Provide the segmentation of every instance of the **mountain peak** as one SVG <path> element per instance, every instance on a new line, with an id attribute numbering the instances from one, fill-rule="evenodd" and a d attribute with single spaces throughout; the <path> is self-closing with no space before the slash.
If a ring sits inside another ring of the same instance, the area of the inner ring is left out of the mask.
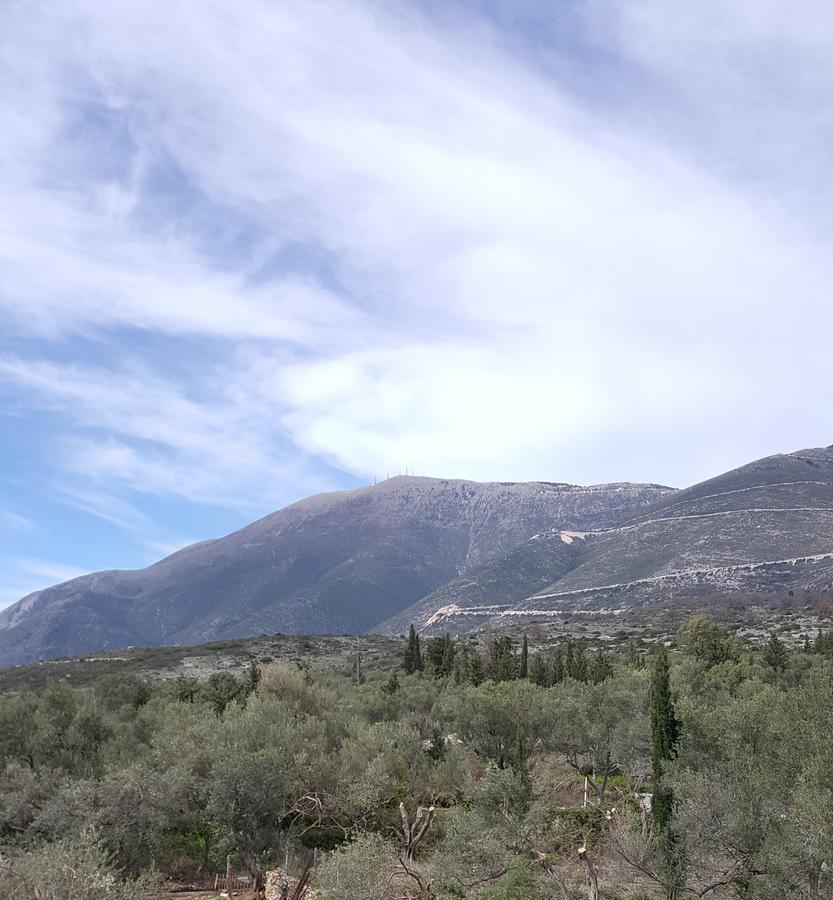
<path id="1" fill-rule="evenodd" d="M 352 632 L 368 630 L 480 563 L 501 556 L 536 533 L 559 529 L 579 531 L 613 524 L 667 495 L 667 489 L 638 485 L 585 488 L 545 482 L 481 482 L 407 475 L 353 490 L 321 494 L 299 501 L 225 537 L 189 546 L 143 570 L 96 573 L 38 592 L 7 610 L 0 620 L 0 664 L 130 645 L 194 642 L 268 632 Z"/>

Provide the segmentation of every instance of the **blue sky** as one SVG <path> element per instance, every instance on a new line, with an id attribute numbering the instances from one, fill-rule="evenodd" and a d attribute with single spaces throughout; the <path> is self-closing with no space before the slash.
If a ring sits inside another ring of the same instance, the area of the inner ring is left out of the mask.
<path id="1" fill-rule="evenodd" d="M 83 571 L 144 565 L 188 542 L 225 533 L 308 493 L 363 484 L 407 467 L 420 474 L 483 479 L 646 480 L 685 485 L 770 452 L 831 443 L 831 149 L 833 145 L 833 10 L 815 2 L 635 0 L 631 2 L 269 2 L 13 2 L 0 10 L 0 605 Z"/>

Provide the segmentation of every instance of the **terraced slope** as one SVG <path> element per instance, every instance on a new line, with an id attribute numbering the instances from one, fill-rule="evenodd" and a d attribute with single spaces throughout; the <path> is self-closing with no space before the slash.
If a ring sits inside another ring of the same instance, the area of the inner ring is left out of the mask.
<path id="1" fill-rule="evenodd" d="M 703 605 L 742 594 L 760 595 L 762 602 L 776 593 L 807 589 L 828 590 L 833 582 L 833 448 L 822 448 L 768 457 L 662 499 L 627 522 L 613 527 L 594 530 L 572 542 L 567 559 L 556 538 L 545 543 L 552 561 L 536 556 L 538 571 L 557 573 L 549 585 L 521 597 L 492 574 L 505 566 L 510 573 L 526 551 L 525 546 L 469 574 L 467 583 L 460 578 L 432 596 L 439 606 L 433 609 L 425 601 L 415 608 L 416 621 L 431 630 L 466 630 L 482 622 L 487 615 L 505 617 L 551 617 L 578 612 L 617 612 L 660 605 Z M 476 613 L 472 607 L 492 607 Z"/>

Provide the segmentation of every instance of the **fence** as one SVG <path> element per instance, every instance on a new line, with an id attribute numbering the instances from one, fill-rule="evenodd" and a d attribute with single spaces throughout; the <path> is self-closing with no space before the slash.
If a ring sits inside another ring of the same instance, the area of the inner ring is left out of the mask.
<path id="1" fill-rule="evenodd" d="M 252 879 L 247 875 L 233 875 L 231 878 L 231 887 L 233 891 L 240 890 L 246 890 L 252 887 Z M 213 888 L 214 891 L 225 890 L 227 887 L 227 877 L 226 873 L 214 875 Z"/>
<path id="2" fill-rule="evenodd" d="M 280 868 L 287 874 L 297 879 L 301 877 L 308 866 L 315 868 L 326 854 L 320 854 L 317 848 L 311 851 L 288 849 L 284 850 L 284 857 L 280 864 Z M 192 887 L 196 890 L 226 891 L 228 876 L 226 871 L 204 879 L 198 884 L 194 883 Z M 231 874 L 232 891 L 249 890 L 255 886 L 253 880 L 248 874 Z"/>

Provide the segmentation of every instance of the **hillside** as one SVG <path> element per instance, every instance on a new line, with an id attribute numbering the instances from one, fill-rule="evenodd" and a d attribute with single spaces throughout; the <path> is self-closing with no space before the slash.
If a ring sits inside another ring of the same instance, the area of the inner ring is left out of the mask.
<path id="1" fill-rule="evenodd" d="M 48 683 L 61 679 L 77 687 L 87 687 L 111 676 L 139 677 L 152 681 L 166 681 L 182 677 L 203 681 L 216 673 L 228 673 L 244 679 L 253 663 L 262 667 L 278 660 L 300 665 L 309 671 L 351 676 L 357 654 L 361 655 L 361 670 L 365 674 L 394 667 L 401 661 L 403 642 L 400 637 L 366 634 L 357 636 L 309 635 L 267 635 L 212 642 L 194 646 L 140 647 L 105 651 L 26 664 L 0 669 L 0 693 L 42 689 Z"/>
<path id="2" fill-rule="evenodd" d="M 577 535 L 558 534 L 537 538 L 455 580 L 385 625 L 382 630 L 396 631 L 409 616 L 428 630 L 469 630 L 489 618 L 551 618 L 583 612 L 618 614 L 677 606 L 691 607 L 730 602 L 738 595 L 765 603 L 776 596 L 809 591 L 826 595 L 833 582 L 833 448 L 820 448 L 765 458 L 664 498 L 629 521 Z M 553 575 L 548 584 L 518 595 L 533 584 L 518 577 L 518 570 L 528 570 L 527 559 L 536 559 L 535 572 Z"/>
<path id="3" fill-rule="evenodd" d="M 195 544 L 143 570 L 98 572 L 30 595 L 0 614 L 0 666 L 119 647 L 193 643 L 265 633 L 355 633 L 371 629 L 460 575 L 506 553 L 536 534 L 558 529 L 605 528 L 623 521 L 671 494 L 671 489 L 648 485 L 606 485 L 586 487 L 546 483 L 489 483 L 399 476 L 365 489 L 314 496 L 268 516 L 224 538 Z"/>

